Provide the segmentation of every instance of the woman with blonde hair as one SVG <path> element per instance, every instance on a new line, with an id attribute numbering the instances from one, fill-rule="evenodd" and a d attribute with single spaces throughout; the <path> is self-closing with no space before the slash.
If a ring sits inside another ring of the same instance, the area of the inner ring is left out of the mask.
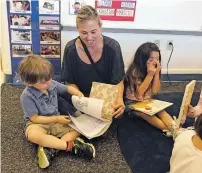
<path id="1" fill-rule="evenodd" d="M 76 18 L 77 30 L 80 36 L 70 41 L 66 44 L 62 66 L 61 79 L 62 81 L 70 84 L 77 89 L 82 92 L 85 96 L 89 96 L 90 91 L 93 81 L 99 82 L 118 85 L 118 96 L 116 104 L 113 106 L 115 110 L 113 116 L 117 117 L 123 114 L 125 106 L 123 100 L 123 88 L 124 90 L 123 79 L 125 74 L 124 69 L 124 64 L 121 49 L 119 43 L 115 40 L 109 37 L 103 35 L 101 30 L 102 24 L 99 16 L 97 11 L 93 7 L 86 5 L 79 10 Z"/>

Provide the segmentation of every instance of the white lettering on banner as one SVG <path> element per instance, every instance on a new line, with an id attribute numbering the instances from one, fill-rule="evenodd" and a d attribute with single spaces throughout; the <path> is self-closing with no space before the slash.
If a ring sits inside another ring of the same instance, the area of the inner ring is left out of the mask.
<path id="1" fill-rule="evenodd" d="M 129 17 L 133 17 L 134 11 L 134 10 L 118 9 L 116 11 L 116 16 L 122 16 Z"/>
<path id="2" fill-rule="evenodd" d="M 112 0 L 99 0 L 98 3 L 98 7 L 112 7 Z"/>
<path id="3" fill-rule="evenodd" d="M 97 11 L 99 15 L 107 15 L 110 16 L 108 15 L 114 16 L 115 9 L 108 9 L 98 8 Z"/>
<path id="4" fill-rule="evenodd" d="M 121 2 L 121 8 L 133 8 L 134 10 L 135 6 L 135 3 L 133 2 Z"/>

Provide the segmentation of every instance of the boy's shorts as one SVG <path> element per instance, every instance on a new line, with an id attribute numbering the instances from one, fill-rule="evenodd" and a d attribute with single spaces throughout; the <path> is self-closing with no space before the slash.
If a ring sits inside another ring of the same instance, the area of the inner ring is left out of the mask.
<path id="1" fill-rule="evenodd" d="M 45 133 L 46 134 L 55 136 L 59 138 L 60 138 L 64 135 L 69 132 L 73 131 L 75 130 L 68 125 L 66 124 L 53 123 L 47 124 L 37 124 L 33 123 L 30 121 L 29 120 L 26 124 L 25 129 L 25 135 L 28 139 L 28 135 L 30 131 L 30 130 L 35 129 L 39 130 L 40 131 Z"/>

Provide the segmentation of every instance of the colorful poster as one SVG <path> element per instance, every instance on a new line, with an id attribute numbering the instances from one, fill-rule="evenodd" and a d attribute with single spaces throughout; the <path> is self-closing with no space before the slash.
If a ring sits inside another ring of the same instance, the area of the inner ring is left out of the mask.
<path id="1" fill-rule="evenodd" d="M 99 14 L 102 20 L 119 21 L 134 21 L 135 17 L 136 5 L 136 0 L 96 0 L 95 3 L 95 7 Z"/>

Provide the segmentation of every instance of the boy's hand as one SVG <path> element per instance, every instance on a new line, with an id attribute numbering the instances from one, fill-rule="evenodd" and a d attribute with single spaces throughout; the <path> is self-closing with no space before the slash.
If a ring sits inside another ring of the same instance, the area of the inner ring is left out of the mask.
<path id="1" fill-rule="evenodd" d="M 65 116 L 61 115 L 56 117 L 57 121 L 57 123 L 62 124 L 69 124 L 67 123 L 71 122 L 71 120 L 69 116 Z"/>
<path id="2" fill-rule="evenodd" d="M 79 92 L 77 96 L 82 97 L 84 97 L 84 94 L 81 92 Z"/>

